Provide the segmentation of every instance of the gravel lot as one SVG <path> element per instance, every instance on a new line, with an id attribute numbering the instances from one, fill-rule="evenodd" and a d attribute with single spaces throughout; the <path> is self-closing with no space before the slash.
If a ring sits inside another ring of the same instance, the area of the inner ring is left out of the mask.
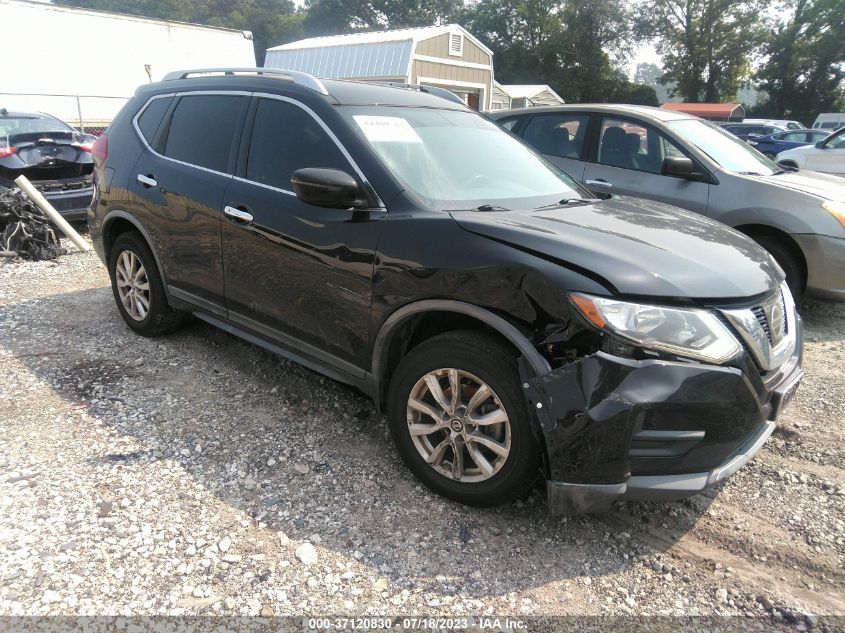
<path id="1" fill-rule="evenodd" d="M 197 321 L 165 339 L 149 340 L 130 333 L 114 306 L 106 272 L 95 255 L 74 253 L 52 262 L 0 262 L 0 615 L 293 615 L 407 614 L 551 616 L 556 615 L 754 615 L 756 626 L 797 630 L 837 628 L 826 616 L 845 614 L 845 306 L 812 302 L 802 310 L 807 326 L 806 379 L 777 430 L 754 461 L 718 489 L 683 502 L 617 504 L 611 513 L 597 517 L 551 518 L 540 493 L 510 506 L 489 510 L 469 509 L 440 498 L 418 485 L 396 457 L 384 422 L 361 394 Z"/>

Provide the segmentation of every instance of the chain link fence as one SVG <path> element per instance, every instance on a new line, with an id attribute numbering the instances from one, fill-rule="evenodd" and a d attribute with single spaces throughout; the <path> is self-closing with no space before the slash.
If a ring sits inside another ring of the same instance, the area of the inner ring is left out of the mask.
<path id="1" fill-rule="evenodd" d="M 46 113 L 60 119 L 80 132 L 99 136 L 111 122 L 117 113 L 130 97 L 107 95 L 58 94 L 46 93 L 22 93 L 0 92 L 0 107 L 9 111 Z"/>

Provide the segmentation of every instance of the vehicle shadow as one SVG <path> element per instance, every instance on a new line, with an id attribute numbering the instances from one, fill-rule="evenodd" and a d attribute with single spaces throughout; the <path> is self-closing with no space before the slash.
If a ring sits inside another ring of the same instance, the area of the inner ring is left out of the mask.
<path id="1" fill-rule="evenodd" d="M 144 446 L 142 450 L 89 455 L 88 463 L 131 468 L 162 459 L 178 462 L 194 481 L 227 504 L 293 539 L 310 539 L 319 534 L 320 545 L 379 570 L 384 577 L 402 587 L 425 587 L 440 594 L 474 597 L 506 594 L 553 581 L 615 574 L 667 548 L 692 529 L 709 506 L 716 491 L 674 504 L 624 503 L 602 516 L 551 517 L 539 489 L 520 502 L 493 509 L 468 508 L 441 498 L 419 485 L 396 456 L 384 421 L 364 395 L 196 320 L 173 335 L 148 340 L 131 332 L 120 319 L 108 288 L 95 288 L 0 306 L 0 346 L 74 407 L 84 407 L 90 416 Z"/>

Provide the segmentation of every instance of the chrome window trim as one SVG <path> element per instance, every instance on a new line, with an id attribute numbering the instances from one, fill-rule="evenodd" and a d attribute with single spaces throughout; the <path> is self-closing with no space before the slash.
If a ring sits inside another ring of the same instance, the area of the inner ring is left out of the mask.
<path id="1" fill-rule="evenodd" d="M 784 362 L 790 358 L 795 349 L 796 341 L 796 313 L 794 301 L 785 282 L 780 286 L 778 291 L 783 302 L 786 322 L 786 331 L 782 340 L 773 346 L 751 308 L 720 310 L 736 330 L 751 352 L 762 369 L 768 371 L 779 368 Z"/>
<path id="2" fill-rule="evenodd" d="M 132 121 L 137 135 L 147 150 L 157 157 L 182 165 L 190 167 L 221 176 L 230 179 L 234 177 L 233 175 L 225 172 L 221 172 L 205 167 L 183 161 L 161 154 L 151 147 L 149 143 L 141 132 L 138 123 L 139 118 L 153 100 L 168 97 L 197 96 L 208 95 L 249 97 L 252 93 L 245 91 L 181 91 L 165 94 L 155 95 L 148 100 L 135 116 Z"/>
<path id="3" fill-rule="evenodd" d="M 142 133 L 138 124 L 138 120 L 152 101 L 162 98 L 189 96 L 216 95 L 225 96 L 230 95 L 273 99 L 286 102 L 302 109 L 317 122 L 333 142 L 361 180 L 376 197 L 376 209 L 386 210 L 384 203 L 351 155 L 333 132 L 311 108 L 304 104 L 289 97 L 269 93 L 240 91 L 212 90 L 187 90 L 151 96 L 131 120 L 135 131 L 145 148 L 157 157 L 179 164 L 214 174 L 295 197 L 295 192 L 252 180 L 183 161 L 162 154 L 153 149 Z"/>

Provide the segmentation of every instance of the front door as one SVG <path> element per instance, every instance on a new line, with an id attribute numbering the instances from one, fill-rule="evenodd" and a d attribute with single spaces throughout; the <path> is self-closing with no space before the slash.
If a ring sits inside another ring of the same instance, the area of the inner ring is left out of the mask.
<path id="1" fill-rule="evenodd" d="M 610 117 L 602 117 L 596 160 L 586 164 L 582 183 L 597 194 L 606 193 L 641 197 L 674 205 L 703 214 L 707 211 L 710 184 L 661 174 L 663 159 L 670 156 L 689 157 L 676 145 L 660 132 L 642 123 Z M 704 169 L 693 160 L 698 172 Z"/>
<path id="2" fill-rule="evenodd" d="M 805 168 L 810 170 L 845 176 L 845 130 L 841 130 L 839 133 L 829 138 L 824 144 L 822 148 L 812 148 L 807 156 Z"/>
<path id="3" fill-rule="evenodd" d="M 179 96 L 169 121 L 150 147 L 142 155 L 133 172 L 129 186 L 132 196 L 133 210 L 150 232 L 158 254 L 168 288 L 172 296 L 219 315 L 225 315 L 223 266 L 220 232 L 224 193 L 232 177 L 234 137 L 240 133 L 248 100 L 246 96 L 211 94 Z"/>
<path id="4" fill-rule="evenodd" d="M 225 192 L 225 206 L 252 217 L 247 221 L 225 216 L 222 233 L 227 307 L 230 320 L 296 351 L 360 378 L 368 364 L 369 317 L 374 257 L 383 210 L 363 211 L 320 208 L 303 203 L 292 193 L 291 173 L 305 167 L 337 168 L 358 175 L 334 138 L 314 115 L 292 100 L 280 98 L 261 98 L 257 100 L 249 143 L 241 152 L 242 171 Z"/>

